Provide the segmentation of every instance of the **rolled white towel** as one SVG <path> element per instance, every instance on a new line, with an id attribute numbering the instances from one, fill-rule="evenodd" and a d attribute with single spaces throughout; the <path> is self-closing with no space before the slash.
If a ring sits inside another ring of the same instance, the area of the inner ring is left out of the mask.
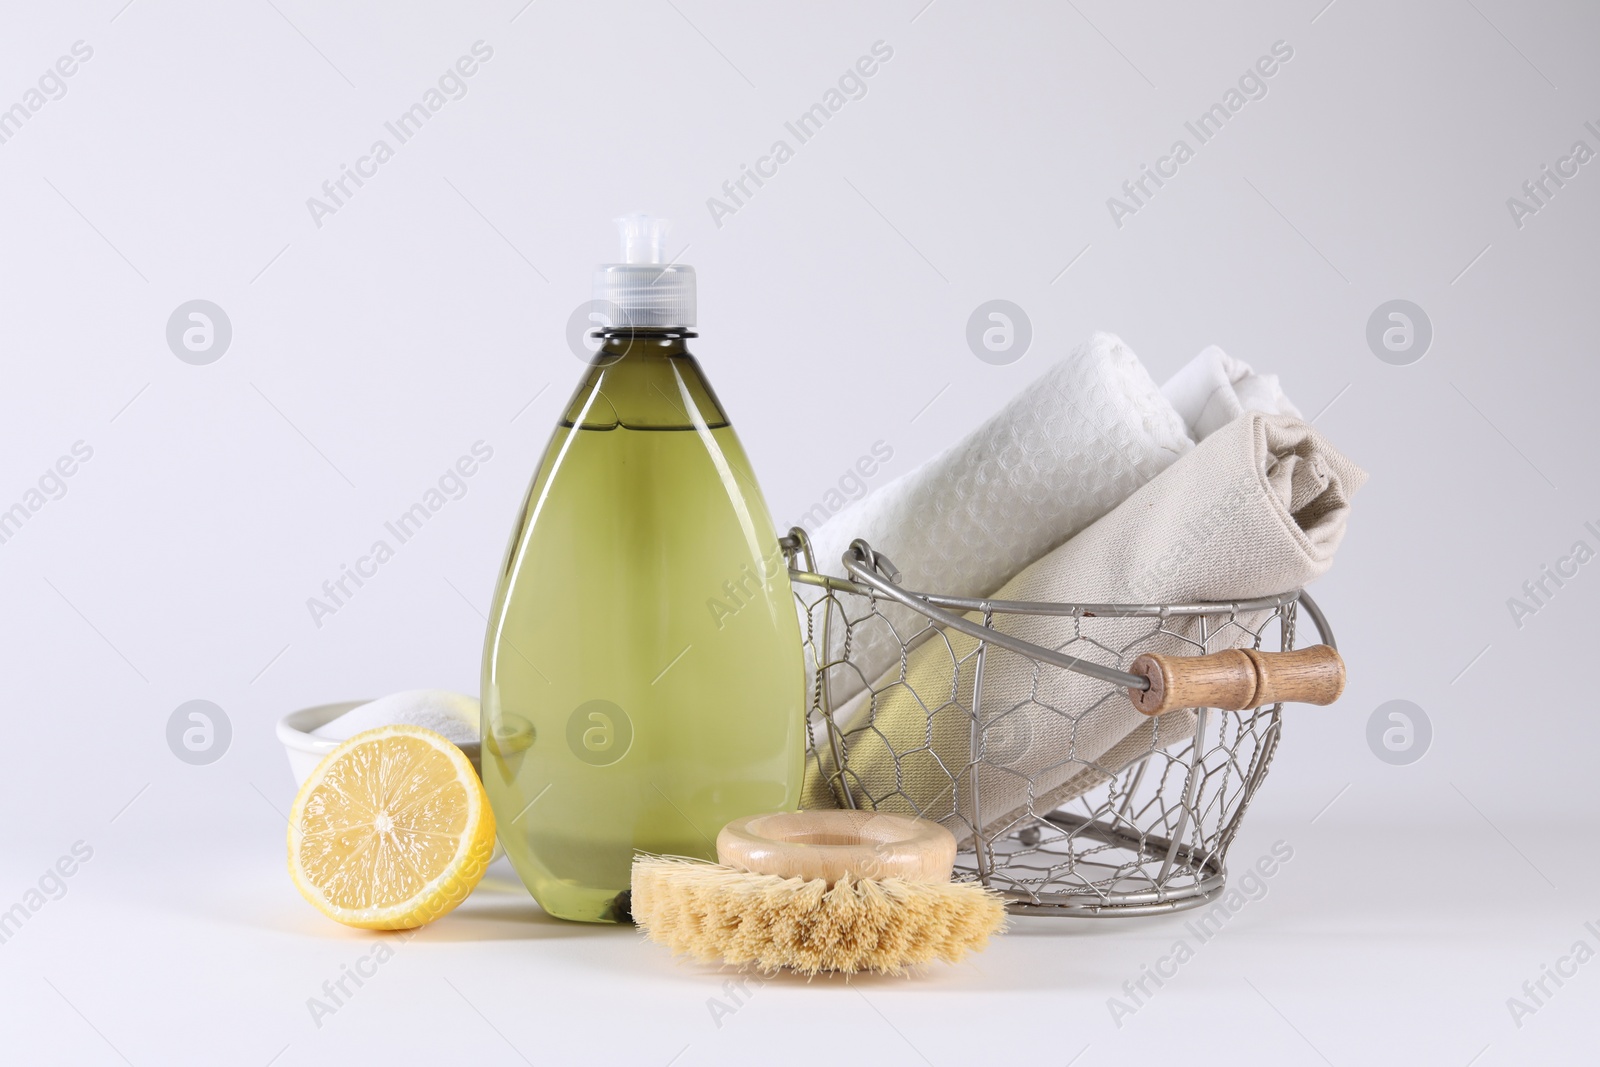
<path id="1" fill-rule="evenodd" d="M 853 540 L 862 537 L 891 559 L 913 589 L 950 595 L 984 596 L 1107 512 L 1194 446 L 1181 418 L 1132 351 L 1116 336 L 1101 332 L 1076 349 L 962 441 L 836 514 L 810 535 L 819 570 L 842 575 L 841 557 Z M 879 603 L 878 613 L 843 626 L 837 615 L 830 621 L 826 653 L 821 650 L 825 611 L 813 586 L 798 587 L 810 609 L 801 626 L 830 665 L 830 691 L 838 706 L 901 660 L 905 648 L 925 626 L 923 616 L 895 604 Z"/>

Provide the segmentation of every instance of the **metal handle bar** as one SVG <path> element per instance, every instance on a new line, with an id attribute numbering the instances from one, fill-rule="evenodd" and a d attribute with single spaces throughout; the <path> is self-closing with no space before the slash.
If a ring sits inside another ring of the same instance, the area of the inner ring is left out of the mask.
<path id="1" fill-rule="evenodd" d="M 876 552 L 866 540 L 855 539 L 841 559 L 853 582 L 845 582 L 812 573 L 795 574 L 800 580 L 830 588 L 847 588 L 863 594 L 876 592 L 944 626 L 1025 656 L 1126 688 L 1144 691 L 1152 684 L 1146 676 L 1127 672 L 1039 646 L 972 621 L 945 608 L 986 613 L 1096 617 L 1172 617 L 1276 609 L 1297 601 L 1304 604 L 1324 643 L 1334 646 L 1333 636 L 1320 609 L 1303 590 L 1247 600 L 1179 605 L 1062 604 L 953 597 L 909 592 L 897 584 L 900 574 L 888 558 Z M 797 528 L 781 541 L 784 548 L 803 557 L 809 566 L 815 567 L 809 542 L 803 530 Z"/>

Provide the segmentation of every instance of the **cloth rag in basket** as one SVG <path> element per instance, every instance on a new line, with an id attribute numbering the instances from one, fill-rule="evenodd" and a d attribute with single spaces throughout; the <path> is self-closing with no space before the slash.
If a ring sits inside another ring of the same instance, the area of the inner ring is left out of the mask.
<path id="1" fill-rule="evenodd" d="M 978 788 L 973 789 L 972 707 L 977 641 L 957 632 L 944 632 L 920 645 L 835 714 L 846 753 L 846 776 L 858 806 L 913 813 L 940 820 L 964 843 L 976 828 L 991 837 L 1051 811 L 1147 755 L 1193 736 L 1194 713 L 1178 710 L 1152 720 L 1136 711 L 1118 687 L 990 646 L 984 664 L 982 707 L 976 710 L 983 740 Z M 1246 599 L 1298 589 L 1327 571 L 1345 531 L 1350 497 L 1367 476 L 1308 425 L 1293 417 L 1249 412 L 1220 429 L 1086 530 L 1029 566 L 991 594 L 994 599 L 1065 603 L 1157 603 Z M 1197 654 L 1198 620 L 999 615 L 994 628 L 1039 645 L 1122 667 L 1139 653 Z M 819 733 L 808 765 L 803 807 L 837 806 L 830 780 L 835 771 L 825 733 Z M 1225 627 L 1206 643 L 1206 651 L 1252 644 L 1263 615 Z"/>

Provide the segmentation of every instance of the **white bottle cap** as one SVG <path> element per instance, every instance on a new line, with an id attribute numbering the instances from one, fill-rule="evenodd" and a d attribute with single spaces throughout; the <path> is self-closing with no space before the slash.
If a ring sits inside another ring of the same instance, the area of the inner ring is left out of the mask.
<path id="1" fill-rule="evenodd" d="M 696 281 L 693 266 L 665 263 L 665 239 L 669 222 L 641 213 L 616 218 L 622 241 L 623 262 L 602 264 L 596 268 L 594 276 L 594 300 L 615 306 L 620 325 L 640 327 L 693 327 L 696 322 Z"/>

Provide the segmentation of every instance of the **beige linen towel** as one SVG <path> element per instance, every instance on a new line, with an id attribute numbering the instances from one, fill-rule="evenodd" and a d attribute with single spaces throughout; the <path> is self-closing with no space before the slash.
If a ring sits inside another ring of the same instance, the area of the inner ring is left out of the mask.
<path id="1" fill-rule="evenodd" d="M 1303 586 L 1327 571 L 1345 529 L 1350 497 L 1367 476 L 1308 425 L 1290 416 L 1249 413 L 1223 427 L 1089 528 L 1022 571 L 993 594 L 995 599 L 1072 603 L 1222 601 L 1271 595 Z M 1151 721 L 1133 708 L 1121 689 L 990 646 L 986 661 L 981 719 L 985 741 L 977 822 L 990 834 L 1004 831 L 1029 813 L 1042 816 L 1144 756 L 1193 735 L 1193 713 L 1173 712 Z M 858 805 L 939 818 L 963 841 L 972 831 L 971 713 L 976 642 L 953 631 L 924 643 L 841 711 L 849 779 Z M 1192 620 L 1153 637 L 1157 620 L 999 616 L 995 627 L 1034 643 L 1123 668 L 1141 651 L 1195 655 L 1198 630 Z M 804 807 L 836 805 L 828 780 L 834 769 L 824 734 L 818 725 L 817 751 L 809 761 Z M 1212 637 L 1206 650 L 1250 644 L 1260 616 Z"/>

